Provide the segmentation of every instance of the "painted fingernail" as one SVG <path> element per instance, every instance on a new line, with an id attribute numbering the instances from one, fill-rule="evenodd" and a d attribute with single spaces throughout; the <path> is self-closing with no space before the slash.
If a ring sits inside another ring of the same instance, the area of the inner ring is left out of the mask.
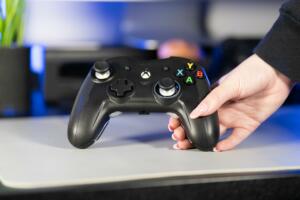
<path id="1" fill-rule="evenodd" d="M 200 116 L 208 110 L 208 108 L 206 104 L 202 104 L 200 105 L 199 106 L 199 107 L 193 110 L 190 115 L 190 118 L 194 119 Z"/>
<path id="2" fill-rule="evenodd" d="M 177 150 L 181 149 L 177 146 L 179 145 L 177 143 L 173 145 L 173 149 Z"/>
<path id="3" fill-rule="evenodd" d="M 220 152 L 220 150 L 218 150 L 215 146 L 213 149 L 214 152 Z"/>
<path id="4" fill-rule="evenodd" d="M 171 136 L 174 141 L 178 141 L 177 140 L 174 134 L 171 135 L 173 136 Z"/>

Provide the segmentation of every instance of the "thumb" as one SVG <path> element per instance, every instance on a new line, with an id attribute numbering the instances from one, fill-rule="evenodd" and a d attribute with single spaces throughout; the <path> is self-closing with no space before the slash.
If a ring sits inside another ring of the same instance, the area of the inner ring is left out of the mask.
<path id="1" fill-rule="evenodd" d="M 215 112 L 226 102 L 238 96 L 237 87 L 238 89 L 237 85 L 234 80 L 230 79 L 230 77 L 226 77 L 224 81 L 224 78 L 223 81 L 219 81 L 220 83 L 219 85 L 212 90 L 190 114 L 190 118 L 194 119 L 201 116 L 206 116 L 211 114 Z"/>

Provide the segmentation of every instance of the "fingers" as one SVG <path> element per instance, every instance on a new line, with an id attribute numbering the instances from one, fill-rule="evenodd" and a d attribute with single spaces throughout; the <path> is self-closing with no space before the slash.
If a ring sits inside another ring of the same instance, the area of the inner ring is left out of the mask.
<path id="1" fill-rule="evenodd" d="M 232 149 L 239 144 L 244 140 L 250 135 L 252 131 L 247 130 L 243 128 L 235 128 L 232 133 L 229 137 L 221 141 L 216 145 L 215 150 L 216 151 L 221 152 L 219 151 L 224 151 Z"/>
<path id="2" fill-rule="evenodd" d="M 175 118 L 170 117 L 172 118 L 169 119 L 168 128 L 170 132 L 172 132 L 177 128 L 180 126 L 180 120 Z"/>
<path id="3" fill-rule="evenodd" d="M 227 128 L 228 127 L 226 127 L 222 124 L 220 124 L 220 136 L 221 136 L 226 132 Z"/>
<path id="4" fill-rule="evenodd" d="M 220 84 L 227 79 L 227 78 L 231 72 L 230 72 L 226 74 L 221 77 L 217 82 L 219 84 Z"/>
<path id="5" fill-rule="evenodd" d="M 182 140 L 186 139 L 186 135 L 184 130 L 180 125 L 179 127 L 175 129 L 173 135 L 172 133 L 172 138 L 177 141 L 184 141 Z"/>
<path id="6" fill-rule="evenodd" d="M 184 129 L 180 126 L 180 122 L 179 125 L 175 130 L 174 128 L 174 133 L 172 135 L 172 139 L 177 142 L 173 147 L 175 149 L 179 149 L 184 150 L 189 149 L 193 147 L 189 140 L 187 138 Z M 226 132 L 227 128 L 224 125 L 220 124 L 220 135 L 222 135 Z M 172 122 L 176 123 L 177 126 L 178 119 L 177 121 L 172 119 L 173 120 Z"/>
<path id="7" fill-rule="evenodd" d="M 180 126 L 175 129 L 173 134 L 172 135 L 172 139 L 177 142 L 177 143 L 173 145 L 174 150 L 175 149 L 179 149 L 184 150 L 189 149 L 193 147 L 189 140 L 187 139 L 184 129 Z"/>
<path id="8" fill-rule="evenodd" d="M 220 84 L 220 85 L 213 89 L 202 101 L 191 113 L 190 116 L 193 119 L 197 118 L 201 116 L 206 116 L 211 114 L 215 112 L 226 102 L 234 98 L 238 95 L 237 87 L 235 83 L 235 81 L 230 80 L 230 77 L 225 77 Z"/>
<path id="9" fill-rule="evenodd" d="M 175 144 L 173 146 L 174 149 L 186 150 L 191 148 L 193 147 L 189 140 L 187 139 L 183 139 L 185 140 L 179 141 Z"/>

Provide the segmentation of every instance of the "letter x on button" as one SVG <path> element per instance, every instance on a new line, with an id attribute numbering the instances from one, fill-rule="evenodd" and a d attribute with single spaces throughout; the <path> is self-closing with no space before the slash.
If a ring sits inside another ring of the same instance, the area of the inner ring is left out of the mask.
<path id="1" fill-rule="evenodd" d="M 177 69 L 176 74 L 177 77 L 184 77 L 185 75 L 184 69 Z"/>

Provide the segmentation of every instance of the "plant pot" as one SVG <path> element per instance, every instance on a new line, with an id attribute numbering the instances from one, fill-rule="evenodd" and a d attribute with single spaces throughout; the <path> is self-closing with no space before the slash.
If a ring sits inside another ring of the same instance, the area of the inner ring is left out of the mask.
<path id="1" fill-rule="evenodd" d="M 0 48 L 0 116 L 16 116 L 25 115 L 29 114 L 30 108 L 30 69 L 29 65 L 30 61 L 30 49 L 25 47 L 20 47 L 16 48 Z"/>

